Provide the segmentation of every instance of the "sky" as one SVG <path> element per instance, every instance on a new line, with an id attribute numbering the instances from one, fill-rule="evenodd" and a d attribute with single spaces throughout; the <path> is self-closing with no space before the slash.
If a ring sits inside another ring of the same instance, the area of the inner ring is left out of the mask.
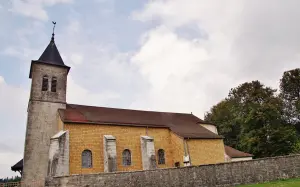
<path id="1" fill-rule="evenodd" d="M 247 81 L 259 80 L 266 85 L 278 88 L 279 81 L 284 71 L 300 67 L 300 46 L 300 0 L 294 0 L 179 0 L 128 0 L 124 1 L 110 0 L 0 0 L 0 101 L 0 178 L 18 175 L 9 168 L 23 157 L 28 101 L 31 79 L 28 78 L 31 60 L 37 60 L 50 41 L 52 30 L 52 21 L 56 21 L 55 38 L 56 44 L 66 65 L 71 67 L 68 78 L 67 103 L 147 110 L 190 113 L 202 118 L 209 109 L 227 96 L 229 89 Z"/>

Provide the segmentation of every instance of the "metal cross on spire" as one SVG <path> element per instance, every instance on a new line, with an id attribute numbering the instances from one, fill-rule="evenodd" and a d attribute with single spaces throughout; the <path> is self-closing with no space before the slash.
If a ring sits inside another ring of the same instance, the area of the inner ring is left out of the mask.
<path id="1" fill-rule="evenodd" d="M 54 41 L 54 35 L 56 34 L 54 34 L 56 23 L 57 22 L 52 21 L 53 25 L 53 31 L 51 41 Z"/>

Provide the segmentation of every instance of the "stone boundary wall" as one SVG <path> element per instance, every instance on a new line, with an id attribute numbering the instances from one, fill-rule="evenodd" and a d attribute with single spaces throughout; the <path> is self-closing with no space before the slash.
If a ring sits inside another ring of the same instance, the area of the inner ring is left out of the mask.
<path id="1" fill-rule="evenodd" d="M 79 186 L 86 187 L 130 187 L 134 186 L 149 187 L 166 187 L 170 186 L 175 187 L 189 186 L 217 187 L 234 186 L 240 184 L 260 183 L 270 181 L 281 179 L 300 177 L 300 154 L 298 155 L 294 155 L 275 157 L 245 161 L 196 166 L 191 166 L 179 168 L 158 169 L 154 170 L 127 172 L 103 173 L 95 174 L 77 175 L 49 178 L 46 181 L 45 187 L 75 187 Z"/>

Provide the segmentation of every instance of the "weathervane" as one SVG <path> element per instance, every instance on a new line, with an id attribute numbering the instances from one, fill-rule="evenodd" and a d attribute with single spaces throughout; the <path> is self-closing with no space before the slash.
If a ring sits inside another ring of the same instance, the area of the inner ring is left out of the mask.
<path id="1" fill-rule="evenodd" d="M 56 34 L 54 34 L 56 23 L 57 22 L 52 21 L 53 25 L 53 28 L 52 39 L 54 42 L 54 35 Z"/>

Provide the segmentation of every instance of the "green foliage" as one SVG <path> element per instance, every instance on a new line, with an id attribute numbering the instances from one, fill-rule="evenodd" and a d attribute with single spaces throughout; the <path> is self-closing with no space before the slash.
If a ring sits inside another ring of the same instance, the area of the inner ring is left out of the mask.
<path id="1" fill-rule="evenodd" d="M 299 128 L 300 124 L 300 68 L 284 72 L 282 79 L 280 81 L 280 96 L 283 100 L 285 105 L 285 118 L 291 123 L 295 125 Z"/>
<path id="2" fill-rule="evenodd" d="M 300 153 L 300 141 L 299 141 L 295 143 L 293 147 L 293 153 Z"/>
<path id="3" fill-rule="evenodd" d="M 0 178 L 0 184 L 2 183 L 13 182 L 17 182 L 21 181 L 21 177 L 19 176 L 14 176 L 16 177 L 7 178 L 9 177 L 5 178 L 1 178 L 3 179 Z"/>
<path id="4" fill-rule="evenodd" d="M 235 102 L 232 100 L 225 99 L 213 107 L 212 106 L 211 112 L 206 114 L 205 116 L 205 120 L 209 122 L 212 122 L 217 125 L 220 134 L 222 134 L 225 138 L 224 143 L 227 145 L 232 145 L 230 146 L 236 147 L 239 141 L 240 128 L 239 119 L 237 118 L 237 114 L 236 112 L 237 110 Z"/>
<path id="5" fill-rule="evenodd" d="M 247 82 L 242 84 L 237 87 L 230 90 L 228 97 L 227 97 L 216 105 L 212 107 L 210 111 L 205 114 L 205 120 L 212 123 L 216 124 L 218 129 L 219 133 L 225 137 L 225 144 L 246 152 L 252 153 L 257 157 L 262 157 L 283 155 L 293 153 L 299 153 L 300 149 L 299 136 L 296 131 L 295 126 L 299 121 L 299 111 L 300 77 L 300 69 L 296 69 L 284 73 L 280 86 L 281 93 L 277 95 L 277 90 L 264 85 L 258 81 Z"/>

